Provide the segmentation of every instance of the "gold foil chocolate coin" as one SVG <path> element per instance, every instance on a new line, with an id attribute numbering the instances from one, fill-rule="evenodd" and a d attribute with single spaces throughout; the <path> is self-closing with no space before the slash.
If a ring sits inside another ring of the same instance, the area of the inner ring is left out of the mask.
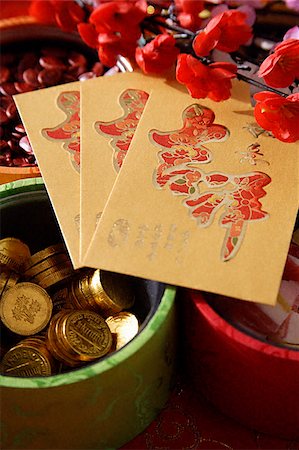
<path id="1" fill-rule="evenodd" d="M 1 268 L 0 277 L 0 298 L 6 289 L 7 283 L 10 276 L 10 270 Z"/>
<path id="2" fill-rule="evenodd" d="M 89 285 L 90 281 L 90 274 L 83 273 L 82 275 L 75 279 L 73 281 L 71 285 L 71 292 L 73 301 L 77 309 L 89 310 L 93 310 L 97 311 L 99 308 L 95 301 Z"/>
<path id="3" fill-rule="evenodd" d="M 67 263 L 71 264 L 71 262 L 67 254 L 65 253 L 62 253 L 55 255 L 48 258 L 30 267 L 28 267 L 24 273 L 24 277 L 28 279 L 32 278 L 53 267 L 57 266 L 58 264 L 67 262 Z"/>
<path id="4" fill-rule="evenodd" d="M 98 269 L 93 274 L 90 281 L 90 288 L 95 300 L 102 312 L 106 317 L 125 309 L 129 309 L 134 303 L 134 295 L 131 280 L 128 276 L 100 270 Z"/>
<path id="5" fill-rule="evenodd" d="M 43 277 L 37 281 L 39 285 L 46 289 L 63 280 L 73 275 L 74 270 L 72 266 L 67 264 L 63 264 L 63 265 L 59 264 L 61 265 L 57 266 L 55 271 L 44 277 Z"/>
<path id="6" fill-rule="evenodd" d="M 12 287 L 17 283 L 20 278 L 20 275 L 12 271 L 11 271 L 7 281 L 6 287 L 7 289 Z"/>
<path id="7" fill-rule="evenodd" d="M 31 277 L 29 281 L 37 282 L 38 283 L 47 277 L 56 273 L 63 269 L 67 268 L 69 271 L 73 271 L 73 268 L 71 263 L 68 259 L 67 261 L 63 261 L 49 267 L 44 270 L 43 270 Z M 28 273 L 27 270 L 26 273 Z"/>
<path id="8" fill-rule="evenodd" d="M 47 376 L 52 375 L 52 365 L 51 356 L 47 350 L 46 347 L 36 346 L 34 342 L 27 342 L 24 340 L 6 353 L 2 361 L 0 368 L 2 374 L 4 375 L 16 377 L 26 377 Z"/>
<path id="9" fill-rule="evenodd" d="M 133 313 L 123 311 L 116 314 L 107 318 L 106 322 L 111 332 L 115 342 L 115 350 L 119 349 L 125 345 L 137 335 L 139 327 L 138 321 L 136 317 Z"/>
<path id="10" fill-rule="evenodd" d="M 53 307 L 53 313 L 57 313 L 61 311 L 61 310 L 70 309 L 74 309 L 74 305 L 73 304 L 71 295 L 68 287 L 67 286 L 62 288 L 57 291 L 52 295 Z"/>
<path id="11" fill-rule="evenodd" d="M 112 335 L 104 319 L 98 314 L 92 311 L 85 311 L 83 310 L 70 312 L 63 322 L 63 331 L 65 344 L 76 356 L 80 361 L 90 361 L 103 356 L 110 351 L 112 343 Z"/>
<path id="12" fill-rule="evenodd" d="M 1 267 L 0 276 L 0 298 L 1 298 L 5 291 L 15 285 L 20 277 L 20 275 L 13 271 L 8 269 L 2 268 Z"/>
<path id="13" fill-rule="evenodd" d="M 65 311 L 61 311 L 54 316 L 51 320 L 47 333 L 47 339 L 46 344 L 48 349 L 55 359 L 70 367 L 74 367 L 78 365 L 78 361 L 71 358 L 67 352 L 65 352 L 62 343 L 63 336 L 60 329 L 60 319 L 65 316 Z"/>
<path id="14" fill-rule="evenodd" d="M 20 240 L 12 237 L 9 237 L 4 239 L 0 240 L 0 265 L 4 265 L 4 266 L 17 272 L 22 272 L 25 264 L 30 258 L 30 251 L 28 246 Z"/>
<path id="15" fill-rule="evenodd" d="M 27 282 L 23 282 L 17 284 L 9 289 L 3 294 L 0 305 L 0 317 L 5 326 L 15 333 L 24 336 L 35 334 L 44 328 L 48 323 L 51 317 L 53 305 L 51 299 L 45 290 L 41 287 L 32 283 Z"/>
<path id="16" fill-rule="evenodd" d="M 51 256 L 55 255 L 59 253 L 67 253 L 66 250 L 65 246 L 61 243 L 60 243 L 48 247 L 32 255 L 30 259 L 26 265 L 25 270 L 26 270 L 30 267 L 32 267 Z"/>

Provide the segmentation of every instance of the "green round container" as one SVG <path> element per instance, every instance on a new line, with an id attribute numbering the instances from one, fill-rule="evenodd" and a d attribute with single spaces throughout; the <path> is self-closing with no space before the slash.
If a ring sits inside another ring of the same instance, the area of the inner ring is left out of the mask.
<path id="1" fill-rule="evenodd" d="M 1 413 L 2 449 L 108 449 L 119 448 L 146 428 L 165 404 L 170 392 L 175 359 L 175 310 L 174 305 L 175 289 L 154 281 L 139 279 L 132 279 L 137 297 L 136 301 L 142 324 L 140 332 L 133 340 L 120 350 L 95 363 L 67 373 L 49 377 L 23 378 L 1 376 Z M 12 236 L 24 240 L 29 246 L 32 253 L 56 242 L 61 236 L 46 192 L 42 180 L 34 178 L 15 182 L 0 186 L 1 238 Z"/>

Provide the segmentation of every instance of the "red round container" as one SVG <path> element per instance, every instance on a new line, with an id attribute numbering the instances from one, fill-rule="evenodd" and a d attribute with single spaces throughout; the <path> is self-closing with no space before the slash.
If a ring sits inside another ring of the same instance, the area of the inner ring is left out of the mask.
<path id="1" fill-rule="evenodd" d="M 193 291 L 187 291 L 182 306 L 185 328 L 185 346 L 186 364 L 195 389 L 199 391 L 218 408 L 224 413 L 247 426 L 258 431 L 289 439 L 299 439 L 299 351 L 266 343 L 242 332 L 235 328 L 216 313 L 204 298 L 203 294 Z"/>

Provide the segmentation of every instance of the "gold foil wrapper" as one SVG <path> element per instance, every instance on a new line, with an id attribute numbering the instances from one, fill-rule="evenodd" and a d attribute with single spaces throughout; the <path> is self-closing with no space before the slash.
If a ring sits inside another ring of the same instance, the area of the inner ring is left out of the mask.
<path id="1" fill-rule="evenodd" d="M 47 340 L 47 347 L 56 359 L 70 366 L 74 367 L 80 365 L 84 362 L 90 362 L 103 356 L 109 352 L 112 345 L 112 335 L 104 319 L 98 314 L 92 311 L 77 310 L 79 311 L 62 311 L 52 318 L 48 331 Z"/>
<path id="2" fill-rule="evenodd" d="M 2 297 L 0 304 L 0 317 L 5 326 L 16 334 L 27 336 L 37 333 L 43 329 L 48 323 L 51 317 L 53 305 L 50 297 L 43 288 L 35 284 L 27 282 L 17 284 L 5 292 Z"/>
<path id="3" fill-rule="evenodd" d="M 41 286 L 46 289 L 54 285 L 59 282 L 68 278 L 72 276 L 74 272 L 73 267 L 65 264 L 57 266 L 56 266 L 55 270 L 40 278 L 39 277 L 38 284 Z"/>
<path id="4" fill-rule="evenodd" d="M 51 256 L 50 256 L 46 259 L 45 259 L 34 265 L 27 268 L 23 275 L 28 279 L 30 279 L 37 276 L 41 274 L 45 271 L 49 269 L 54 268 L 59 264 L 67 262 L 70 263 L 70 261 L 69 256 L 65 253 L 59 253 L 59 254 Z"/>
<path id="5" fill-rule="evenodd" d="M 30 251 L 28 246 L 20 240 L 12 237 L 10 237 L 0 240 L 0 265 L 4 266 L 9 269 L 13 270 L 18 273 L 22 272 L 26 263 L 30 257 Z"/>
<path id="6" fill-rule="evenodd" d="M 122 310 L 132 307 L 134 300 L 133 290 L 129 277 L 87 268 L 75 271 L 63 244 L 57 244 L 40 251 L 26 259 L 26 265 L 22 264 L 23 272 L 19 274 L 7 265 L 1 266 L 0 281 L 0 316 L 2 323 L 4 341 L 1 346 L 2 361 L 1 370 L 4 375 L 25 377 L 49 375 L 72 369 L 94 361 L 126 345 L 138 332 L 138 320 L 133 314 Z M 9 237 L 10 248 L 16 249 L 21 241 Z M 20 336 L 29 336 L 20 342 Z"/>
<path id="7" fill-rule="evenodd" d="M 8 351 L 5 355 L 0 366 L 0 370 L 3 375 L 18 377 L 51 376 L 54 372 L 55 363 L 51 354 L 46 347 L 45 339 L 38 337 L 33 338 L 28 338 L 22 341 Z"/>
<path id="8" fill-rule="evenodd" d="M 64 253 L 68 254 L 65 247 L 63 243 L 60 243 L 53 245 L 46 248 L 32 255 L 31 257 L 27 262 L 24 269 L 25 271 L 46 259 L 57 254 Z"/>
<path id="9" fill-rule="evenodd" d="M 91 270 L 75 278 L 71 283 L 70 294 L 76 308 L 90 310 L 98 312 L 103 316 L 106 317 L 131 307 L 134 302 L 134 296 L 132 287 L 128 277 L 124 277 L 118 274 L 113 274 L 109 272 L 105 272 L 98 270 Z"/>
<path id="10" fill-rule="evenodd" d="M 64 286 L 58 290 L 52 295 L 53 307 L 53 313 L 54 315 L 59 312 L 63 310 L 70 309 L 74 309 L 75 306 L 72 297 L 71 298 L 70 287 L 68 286 Z"/>
<path id="11" fill-rule="evenodd" d="M 3 268 L 1 268 L 0 275 L 0 299 L 6 290 L 14 286 L 18 281 L 20 277 L 20 275 L 13 271 L 9 269 Z"/>
<path id="12" fill-rule="evenodd" d="M 111 272 L 102 271 L 98 269 L 93 274 L 90 280 L 90 289 L 98 306 L 105 317 L 112 315 L 125 309 L 128 309 L 134 305 L 134 294 L 129 277 Z"/>
<path id="13" fill-rule="evenodd" d="M 107 318 L 106 322 L 112 334 L 114 343 L 114 349 L 118 350 L 132 340 L 137 334 L 139 329 L 139 325 L 137 317 L 132 313 L 125 311 L 116 314 Z"/>

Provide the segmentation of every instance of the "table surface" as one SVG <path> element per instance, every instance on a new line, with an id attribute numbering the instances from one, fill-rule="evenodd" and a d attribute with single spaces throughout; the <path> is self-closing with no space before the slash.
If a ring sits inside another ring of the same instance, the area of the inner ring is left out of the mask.
<path id="1" fill-rule="evenodd" d="M 174 389 L 166 406 L 151 425 L 145 431 L 130 442 L 122 447 L 122 449 L 131 450 L 155 449 L 162 450 L 175 449 L 179 450 L 196 449 L 208 450 L 212 449 L 245 450 L 259 449 L 284 450 L 299 450 L 299 441 L 287 441 L 256 432 L 245 427 L 220 413 L 203 398 L 195 394 L 185 375 L 179 375 L 177 379 Z"/>

